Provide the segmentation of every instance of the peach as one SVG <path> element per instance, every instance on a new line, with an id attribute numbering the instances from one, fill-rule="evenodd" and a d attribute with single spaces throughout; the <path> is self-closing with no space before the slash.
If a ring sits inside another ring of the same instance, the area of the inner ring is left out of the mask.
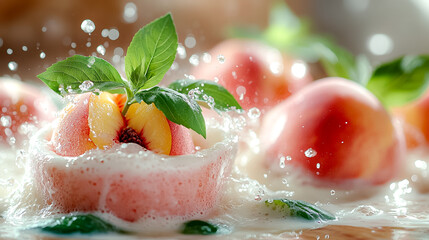
<path id="1" fill-rule="evenodd" d="M 191 154 L 194 150 L 194 146 L 188 129 L 169 121 L 161 111 L 156 108 L 154 104 L 149 105 L 143 102 L 132 104 L 124 117 L 121 114 L 123 107 L 125 97 L 122 95 L 114 95 L 107 93 L 102 93 L 98 96 L 92 93 L 80 94 L 63 110 L 55 128 L 51 139 L 54 151 L 58 154 L 64 156 L 77 156 L 82 154 L 91 149 L 99 148 L 104 149 L 110 148 L 114 144 L 120 142 L 132 142 L 137 143 L 146 148 L 159 154 L 172 155 L 178 155 Z"/>
<path id="2" fill-rule="evenodd" d="M 211 80 L 218 79 L 219 84 L 223 85 L 227 90 L 233 94 L 243 108 L 247 110 L 253 107 L 257 107 L 263 110 L 272 107 L 289 96 L 294 92 L 301 88 L 312 80 L 304 62 L 292 59 L 281 54 L 278 50 L 265 45 L 256 41 L 248 40 L 230 39 L 219 44 L 210 51 L 212 58 L 210 63 L 201 63 L 194 70 L 192 74 L 198 79 L 204 79 Z M 219 56 L 223 56 L 225 62 L 216 60 Z"/>
<path id="3" fill-rule="evenodd" d="M 358 84 L 339 78 L 328 78 L 312 83 L 274 108 L 265 116 L 260 131 L 262 147 L 266 154 L 265 165 L 282 174 L 285 170 L 279 162 L 287 159 L 284 163 L 299 167 L 323 183 L 341 183 L 345 185 L 355 180 L 375 185 L 384 183 L 393 178 L 396 174 L 404 159 L 405 145 L 402 132 L 396 123 L 374 95 Z"/>
<path id="4" fill-rule="evenodd" d="M 428 120 L 429 112 L 429 91 L 422 96 L 418 99 L 414 101 L 403 106 L 393 108 L 392 110 L 395 116 L 397 116 L 401 121 L 403 125 L 405 132 L 406 140 L 408 149 L 413 149 L 419 147 L 428 146 L 429 142 L 429 118 Z"/>
<path id="5" fill-rule="evenodd" d="M 181 221 L 207 216 L 214 208 L 222 195 L 222 187 L 231 170 L 235 154 L 237 150 L 237 142 L 233 136 L 226 137 L 220 142 L 213 144 L 211 148 L 202 150 L 198 154 L 177 156 L 158 155 L 150 151 L 145 151 L 135 144 L 129 144 L 125 147 L 117 145 L 107 150 L 95 150 L 90 153 L 91 160 L 85 155 L 74 157 L 64 157 L 54 154 L 49 148 L 44 140 L 49 133 L 49 129 L 45 129 L 32 139 L 30 149 L 32 169 L 36 187 L 42 195 L 44 201 L 62 213 L 78 211 L 88 212 L 97 211 L 110 213 L 124 220 L 131 221 L 141 220 L 145 221 L 177 219 Z"/>
<path id="6" fill-rule="evenodd" d="M 77 96 L 74 101 L 67 105 L 62 112 L 54 129 L 51 141 L 55 152 L 60 155 L 65 156 L 77 156 L 82 154 L 91 149 L 97 148 L 104 149 L 109 147 L 119 140 L 119 135 L 125 124 L 120 111 L 111 94 L 107 93 L 103 93 L 98 96 L 91 93 L 85 93 Z"/>
<path id="7" fill-rule="evenodd" d="M 0 128 L 0 143 L 4 144 L 7 143 L 20 145 L 29 132 L 22 129 L 21 126 L 26 123 L 39 127 L 45 122 L 52 121 L 55 115 L 56 108 L 48 98 L 42 94 L 40 90 L 26 83 L 16 80 L 8 78 L 0 78 L 0 117 L 1 121 Z M 13 137 L 14 141 L 8 141 Z"/>

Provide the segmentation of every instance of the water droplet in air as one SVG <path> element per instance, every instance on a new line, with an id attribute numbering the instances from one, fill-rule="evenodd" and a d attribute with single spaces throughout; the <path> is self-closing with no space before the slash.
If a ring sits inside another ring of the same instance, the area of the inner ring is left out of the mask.
<path id="1" fill-rule="evenodd" d="M 256 119 L 260 117 L 261 113 L 261 112 L 258 108 L 254 107 L 248 110 L 248 114 L 249 118 L 254 119 Z"/>
<path id="2" fill-rule="evenodd" d="M 186 57 L 187 56 L 185 47 L 181 44 L 179 42 L 177 49 L 177 53 L 180 59 L 185 59 Z"/>
<path id="3" fill-rule="evenodd" d="M 28 47 L 26 46 L 22 46 L 22 50 L 25 51 L 29 50 L 28 49 Z"/>
<path id="4" fill-rule="evenodd" d="M 105 55 L 106 51 L 105 47 L 103 45 L 99 45 L 96 50 L 97 50 L 98 53 L 102 55 Z"/>
<path id="5" fill-rule="evenodd" d="M 11 71 L 16 71 L 18 67 L 18 64 L 16 62 L 12 61 L 8 63 L 8 66 Z"/>
<path id="6" fill-rule="evenodd" d="M 205 63 L 210 63 L 211 61 L 211 55 L 209 53 L 205 52 L 205 54 L 204 52 L 202 58 Z"/>
<path id="7" fill-rule="evenodd" d="M 331 196 L 335 195 L 335 190 L 331 190 L 330 195 L 331 193 Z"/>
<path id="8" fill-rule="evenodd" d="M 271 72 L 275 75 L 280 75 L 283 71 L 283 65 L 278 62 L 273 62 L 269 64 L 269 68 Z"/>
<path id="9" fill-rule="evenodd" d="M 116 29 L 112 29 L 109 31 L 109 35 L 108 36 L 110 40 L 117 40 L 119 37 L 119 31 Z"/>
<path id="10" fill-rule="evenodd" d="M 123 56 L 124 52 L 123 48 L 119 47 L 118 47 L 114 49 L 114 55 Z"/>
<path id="11" fill-rule="evenodd" d="M 87 19 L 83 21 L 81 25 L 81 29 L 86 33 L 90 34 L 95 30 L 95 26 L 94 22 L 89 19 Z"/>
<path id="12" fill-rule="evenodd" d="M 43 59 L 46 57 L 46 54 L 43 52 L 40 53 L 40 58 Z"/>
<path id="13" fill-rule="evenodd" d="M 290 156 L 286 156 L 286 160 L 289 161 L 293 160 L 292 159 L 292 157 Z"/>
<path id="14" fill-rule="evenodd" d="M 243 86 L 238 86 L 236 90 L 236 92 L 239 96 L 239 100 L 243 100 L 244 98 L 245 93 L 246 95 L 246 88 Z"/>
<path id="15" fill-rule="evenodd" d="M 13 53 L 13 50 L 9 48 L 8 50 L 7 48 L 7 54 L 10 55 Z"/>
<path id="16" fill-rule="evenodd" d="M 122 58 L 118 55 L 114 55 L 112 58 L 112 61 L 115 63 L 119 63 L 121 59 Z"/>
<path id="17" fill-rule="evenodd" d="M 220 54 L 220 55 L 217 56 L 217 58 L 219 62 L 219 63 L 223 64 L 225 61 L 225 56 Z"/>
<path id="18" fill-rule="evenodd" d="M 128 23 L 132 23 L 136 22 L 138 16 L 137 11 L 137 7 L 134 3 L 130 2 L 129 2 L 125 5 L 123 15 L 124 20 Z"/>
<path id="19" fill-rule="evenodd" d="M 109 33 L 109 29 L 103 29 L 101 33 L 102 37 L 108 37 Z"/>
<path id="20" fill-rule="evenodd" d="M 320 169 L 320 163 L 317 163 L 316 166 L 317 169 Z"/>
<path id="21" fill-rule="evenodd" d="M 93 88 L 94 84 L 92 81 L 88 80 L 84 81 L 80 86 L 79 84 L 79 88 L 83 91 L 88 91 L 92 86 Z"/>
<path id="22" fill-rule="evenodd" d="M 86 45 L 88 48 L 91 47 L 92 43 L 91 45 L 91 42 L 87 42 Z"/>
<path id="23" fill-rule="evenodd" d="M 197 54 L 193 54 L 189 59 L 189 62 L 194 66 L 198 66 L 199 64 L 199 56 Z"/>
<path id="24" fill-rule="evenodd" d="M 2 116 L 0 119 L 1 125 L 4 127 L 10 127 L 12 122 L 11 117 L 9 116 Z"/>
<path id="25" fill-rule="evenodd" d="M 234 79 L 237 79 L 237 73 L 235 71 L 231 71 L 233 72 L 231 73 Z"/>
<path id="26" fill-rule="evenodd" d="M 188 48 L 194 48 L 196 44 L 196 38 L 195 40 L 194 36 L 190 35 L 191 36 L 187 36 L 185 40 L 185 46 Z"/>
<path id="27" fill-rule="evenodd" d="M 279 166 L 281 168 L 285 168 L 285 157 L 283 156 L 280 157 Z"/>
<path id="28" fill-rule="evenodd" d="M 46 32 L 47 31 L 47 27 L 45 26 L 43 27 L 42 28 L 42 32 Z"/>
<path id="29" fill-rule="evenodd" d="M 307 71 L 307 67 L 305 63 L 301 61 L 298 61 L 294 62 L 291 68 L 291 71 L 292 75 L 298 78 L 302 78 L 306 75 Z"/>
<path id="30" fill-rule="evenodd" d="M 317 152 L 311 148 L 307 149 L 305 152 L 305 156 L 309 158 L 315 157 L 317 154 Z"/>

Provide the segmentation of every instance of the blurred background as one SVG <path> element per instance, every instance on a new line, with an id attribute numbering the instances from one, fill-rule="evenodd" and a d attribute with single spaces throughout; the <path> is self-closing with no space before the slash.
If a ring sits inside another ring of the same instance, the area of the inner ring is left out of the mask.
<path id="1" fill-rule="evenodd" d="M 228 37 L 227 30 L 232 26 L 245 27 L 262 31 L 268 26 L 271 7 L 274 1 L 248 0 L 201 0 L 197 1 L 187 0 L 141 0 L 137 1 L 123 0 L 112 1 L 98 0 L 60 0 L 56 1 L 44 0 L 1 0 L 0 5 L 0 76 L 7 75 L 27 81 L 39 81 L 35 76 L 53 63 L 72 55 L 76 54 L 101 56 L 113 64 L 120 65 L 128 45 L 136 31 L 149 22 L 167 12 L 172 12 L 180 42 L 186 51 L 186 57 L 178 61 L 184 72 L 188 64 L 188 58 L 195 53 L 206 52 L 217 43 Z M 362 54 L 368 57 L 372 65 L 406 54 L 417 54 L 428 53 L 429 45 L 429 1 L 425 0 L 379 0 L 375 1 L 365 0 L 332 0 L 326 1 L 308 0 L 292 1 L 287 2 L 294 13 L 309 21 L 313 32 L 329 35 L 339 44 L 355 54 Z"/>

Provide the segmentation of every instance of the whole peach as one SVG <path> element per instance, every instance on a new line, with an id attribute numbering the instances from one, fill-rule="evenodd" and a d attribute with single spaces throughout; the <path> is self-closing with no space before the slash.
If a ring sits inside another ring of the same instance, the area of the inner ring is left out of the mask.
<path id="1" fill-rule="evenodd" d="M 395 116 L 396 116 L 400 119 L 402 124 L 405 131 L 406 140 L 408 149 L 413 149 L 420 146 L 421 147 L 427 146 L 429 143 L 429 91 L 422 96 L 418 99 L 414 101 L 403 106 L 393 108 L 392 110 Z"/>
<path id="2" fill-rule="evenodd" d="M 394 177 L 404 159 L 405 145 L 402 132 L 396 123 L 374 95 L 358 84 L 339 78 L 327 78 L 312 83 L 274 108 L 265 116 L 260 130 L 261 142 L 266 153 L 266 165 L 276 171 L 284 171 L 281 164 L 290 164 L 301 167 L 306 172 L 318 179 L 330 183 L 352 183 L 348 180 L 360 180 L 372 184 L 382 184 Z"/>
<path id="3" fill-rule="evenodd" d="M 40 90 L 26 83 L 9 78 L 0 78 L 0 140 L 0 144 L 20 144 L 24 140 L 26 136 L 32 133 L 30 126 L 40 127 L 42 123 L 53 119 L 57 110 L 49 98 L 42 94 Z M 26 128 L 22 125 L 27 122 L 28 124 Z"/>
<path id="4" fill-rule="evenodd" d="M 311 81 L 312 79 L 307 70 L 305 63 L 301 61 L 297 61 L 283 55 L 276 49 L 254 40 L 249 40 L 231 39 L 220 43 L 210 51 L 211 59 L 209 63 L 202 62 L 194 70 L 192 74 L 197 79 L 217 80 L 219 84 L 223 85 L 227 90 L 233 94 L 243 108 L 247 110 L 253 107 L 257 107 L 263 110 L 272 107 L 289 96 L 294 92 Z"/>

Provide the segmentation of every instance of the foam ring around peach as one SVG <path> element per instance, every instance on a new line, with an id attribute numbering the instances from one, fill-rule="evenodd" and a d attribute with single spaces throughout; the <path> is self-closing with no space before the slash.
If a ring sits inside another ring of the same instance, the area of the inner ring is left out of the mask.
<path id="1" fill-rule="evenodd" d="M 32 167 L 32 174 L 35 184 L 46 203 L 55 207 L 60 213 L 77 212 L 99 212 L 110 213 L 117 217 L 127 221 L 136 221 L 144 219 L 158 219 L 179 218 L 185 220 L 197 217 L 202 217 L 210 213 L 220 198 L 225 179 L 230 173 L 237 150 L 237 141 L 229 134 L 222 132 L 224 139 L 216 143 L 211 148 L 200 150 L 196 154 L 176 156 L 159 155 L 149 151 L 144 151 L 140 146 L 133 144 L 118 144 L 107 150 L 91 150 L 82 155 L 75 157 L 66 157 L 60 156 L 53 152 L 47 139 L 52 129 L 46 128 L 38 132 L 31 140 L 29 157 Z"/>

